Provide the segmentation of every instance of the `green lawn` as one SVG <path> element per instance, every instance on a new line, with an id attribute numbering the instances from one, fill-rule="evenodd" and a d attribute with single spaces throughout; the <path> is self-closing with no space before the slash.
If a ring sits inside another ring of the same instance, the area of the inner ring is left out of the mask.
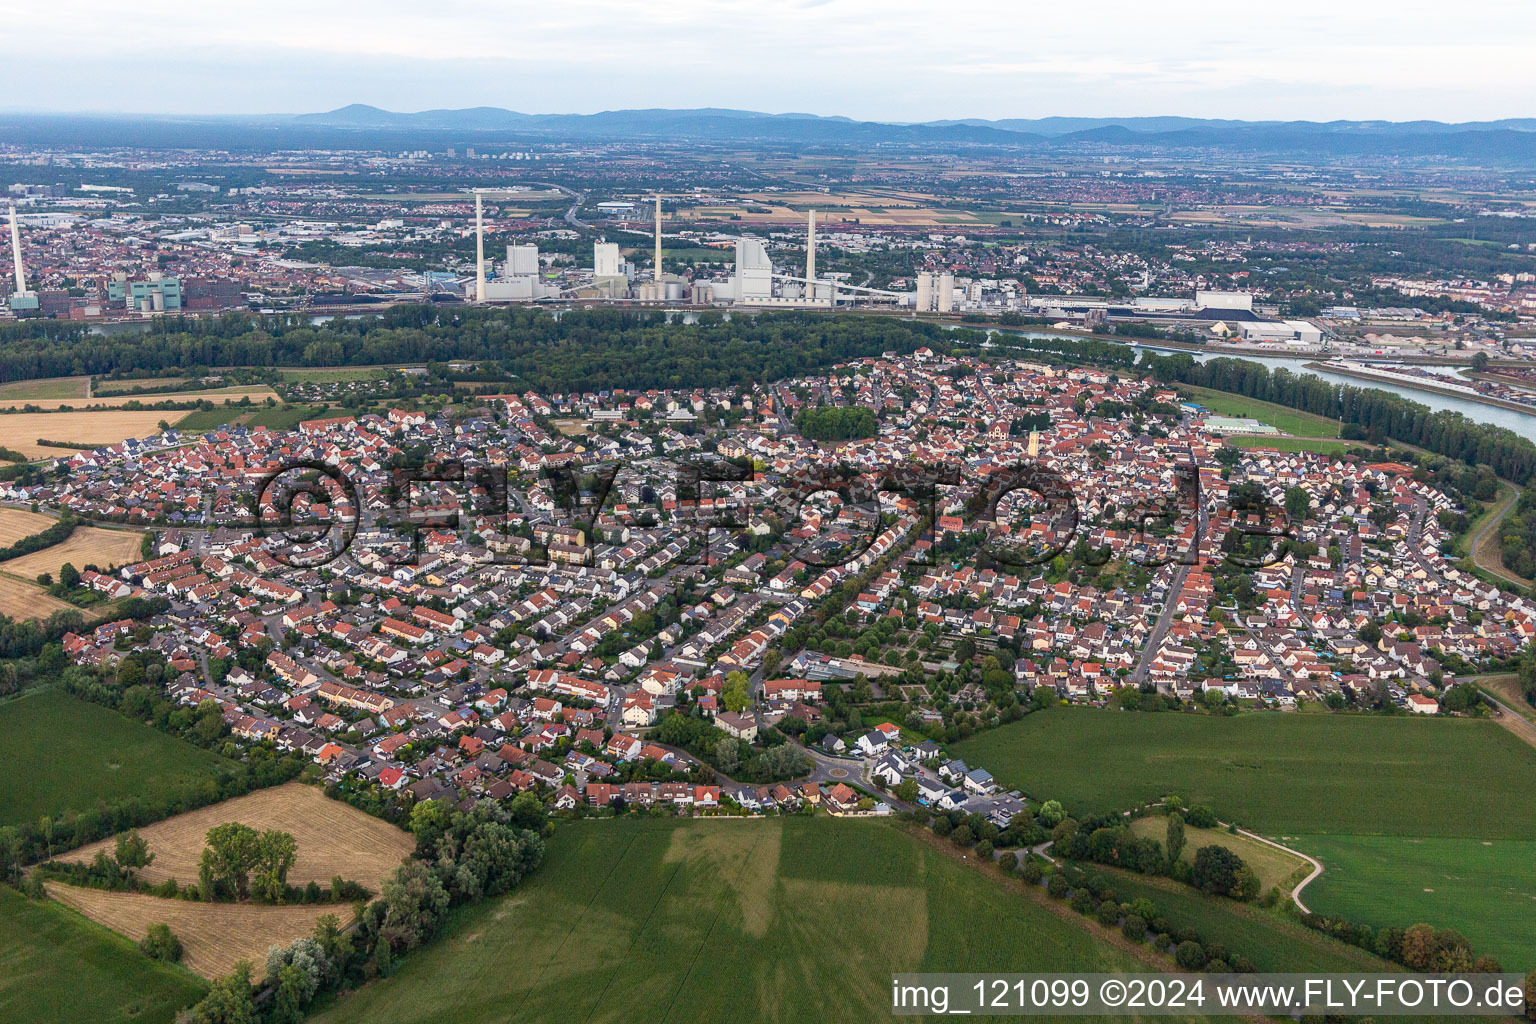
<path id="1" fill-rule="evenodd" d="M 1366 447 L 1362 442 L 1354 442 L 1277 436 L 1273 437 L 1249 436 L 1227 438 L 1227 443 L 1240 448 L 1270 448 L 1289 453 L 1310 451 L 1331 455 L 1342 454 L 1353 448 Z"/>
<path id="2" fill-rule="evenodd" d="M 30 1024 L 49 1024 L 88 1021 L 98 1024 L 168 1024 L 179 1010 L 200 998 L 205 988 L 201 981 L 185 970 L 148 959 L 132 943 L 53 901 L 31 902 L 9 887 L 0 886 L 0 965 L 0 1020 Z"/>
<path id="3" fill-rule="evenodd" d="M 1181 856 L 1182 861 L 1192 864 L 1199 849 L 1211 845 L 1219 845 L 1235 852 L 1259 877 L 1261 892 L 1274 887 L 1287 895 L 1310 870 L 1310 866 L 1301 858 L 1242 834 L 1232 834 L 1221 828 L 1205 829 L 1187 826 L 1185 831 L 1186 843 Z M 1130 827 L 1135 835 L 1166 843 L 1168 819 L 1160 814 L 1134 820 Z"/>
<path id="4" fill-rule="evenodd" d="M 1304 437 L 1335 438 L 1339 436 L 1339 424 L 1335 420 L 1230 393 L 1182 384 L 1178 386 L 1179 392 L 1218 415 L 1256 419 L 1269 424 L 1284 433 Z"/>
<path id="5" fill-rule="evenodd" d="M 0 748 L 5 754 L 7 779 L 0 791 L 0 825 L 93 808 L 100 801 L 112 802 L 196 783 L 227 764 L 223 758 L 101 706 L 77 699 L 58 689 L 46 689 L 0 704 Z"/>
<path id="6" fill-rule="evenodd" d="M 1140 713 L 1065 707 L 1034 714 L 950 746 L 950 752 L 1036 799 L 1058 798 L 1074 813 L 1106 813 L 1174 793 L 1265 835 L 1333 833 L 1521 839 L 1536 833 L 1536 751 L 1495 723 L 1481 720 L 1253 712 L 1228 718 L 1180 713 Z"/>
<path id="7" fill-rule="evenodd" d="M 1420 922 L 1455 927 L 1469 938 L 1476 952 L 1496 955 L 1507 970 L 1527 970 L 1536 965 L 1536 840 L 1420 839 L 1372 836 L 1312 836 L 1295 837 L 1289 844 L 1316 857 L 1324 864 L 1325 872 L 1304 891 L 1304 899 L 1315 912 L 1341 916 L 1376 926 L 1405 926 Z"/>
<path id="8" fill-rule="evenodd" d="M 460 912 L 443 939 L 406 959 L 395 976 L 346 996 L 313 1019 L 325 1022 L 489 1022 L 642 1021 L 646 1024 L 818 1020 L 849 1022 L 890 1020 L 890 978 L 893 971 L 1119 971 L 1136 969 L 1136 962 L 1026 898 L 882 822 L 793 817 L 783 819 L 682 821 L 632 818 L 559 824 L 541 871 L 508 897 Z"/>

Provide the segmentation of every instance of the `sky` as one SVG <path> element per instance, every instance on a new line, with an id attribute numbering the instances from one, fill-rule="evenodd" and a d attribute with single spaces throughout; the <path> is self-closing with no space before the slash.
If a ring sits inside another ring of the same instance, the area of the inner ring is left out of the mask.
<path id="1" fill-rule="evenodd" d="M 434 0 L 430 2 L 267 0 L 257 3 L 73 0 L 0 0 L 6 54 L 0 65 L 0 108 L 11 110 L 229 114 L 303 113 L 363 102 L 395 111 L 492 105 L 532 113 L 583 113 L 622 108 L 712 106 L 898 121 L 975 117 L 1182 115 L 1250 119 L 1479 120 L 1536 115 L 1536 7 L 1524 0 L 1449 5 L 1411 0 L 1292 0 L 1270 4 L 1172 0 L 1037 2 L 1026 0 L 658 0 L 642 4 L 600 0 Z"/>

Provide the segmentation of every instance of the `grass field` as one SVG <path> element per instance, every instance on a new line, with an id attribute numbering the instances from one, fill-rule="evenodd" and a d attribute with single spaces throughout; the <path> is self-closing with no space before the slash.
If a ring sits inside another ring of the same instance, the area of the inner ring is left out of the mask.
<path id="1" fill-rule="evenodd" d="M 1321 934 L 1281 915 L 1224 898 L 1206 897 L 1198 891 L 1169 879 L 1136 875 L 1113 869 L 1100 869 L 1112 877 L 1117 897 L 1124 902 L 1142 896 L 1150 898 L 1175 927 L 1193 927 L 1206 942 L 1220 942 L 1234 953 L 1248 957 L 1260 972 L 1382 972 L 1396 969 L 1388 963 L 1364 951 Z"/>
<path id="2" fill-rule="evenodd" d="M 30 1024 L 63 1024 L 85 1020 L 102 1024 L 169 1024 L 177 1011 L 200 998 L 205 987 L 187 971 L 148 959 L 127 940 L 51 901 L 31 902 L 11 888 L 0 886 L 0 963 L 0 1020 Z"/>
<path id="3" fill-rule="evenodd" d="M 1536 751 L 1491 721 L 1257 712 L 1226 718 L 1186 714 L 1141 714 L 1082 708 L 1056 708 L 951 745 L 951 752 L 1033 797 L 1059 799 L 1074 813 L 1107 813 L 1176 793 L 1190 802 L 1209 804 L 1219 816 L 1266 835 L 1332 833 L 1470 837 L 1482 839 L 1523 838 L 1536 832 Z M 1472 780 L 1460 769 L 1476 768 Z"/>
<path id="4" fill-rule="evenodd" d="M 185 403 L 204 399 L 221 405 L 224 401 L 238 402 L 242 397 L 249 397 L 253 403 L 264 402 L 267 397 L 276 397 L 276 392 L 264 385 L 235 385 L 221 388 L 145 394 L 126 394 L 109 392 L 93 392 L 89 398 L 83 395 L 41 399 L 0 401 L 0 407 L 18 407 L 29 404 L 45 409 L 58 409 L 66 405 L 75 410 L 86 409 L 104 409 L 135 401 L 146 405 L 168 401 Z M 120 387 L 130 387 L 136 384 L 142 385 L 147 382 L 119 382 Z"/>
<path id="5" fill-rule="evenodd" d="M 79 569 L 91 563 L 103 571 L 141 560 L 141 546 L 143 534 L 132 531 L 80 526 L 61 543 L 1 564 L 6 571 L 31 579 L 46 571 L 56 577 L 63 564 L 69 562 Z"/>
<path id="6" fill-rule="evenodd" d="M 241 959 L 252 961 L 254 981 L 264 974 L 265 954 L 272 944 L 283 945 L 311 932 L 318 918 L 333 912 L 344 925 L 352 919 L 352 907 L 318 905 L 262 906 L 247 904 L 212 904 L 48 883 L 48 895 L 92 920 L 135 942 L 142 939 L 151 924 L 166 923 L 183 944 L 183 965 L 209 980 L 228 974 Z"/>
<path id="7" fill-rule="evenodd" d="M 1316 452 L 1328 455 L 1343 454 L 1353 447 L 1360 447 L 1362 443 L 1322 439 L 1283 437 L 1239 436 L 1226 438 L 1227 443 L 1240 448 L 1272 448 L 1286 453 L 1305 452 Z"/>
<path id="8" fill-rule="evenodd" d="M 0 508 L 0 547 L 6 547 L 23 538 L 37 534 L 51 527 L 57 520 L 53 517 L 13 508 Z"/>
<path id="9" fill-rule="evenodd" d="M 1279 405 L 1256 400 L 1239 395 L 1188 385 L 1179 385 L 1178 390 L 1195 402 L 1222 416 L 1253 418 L 1269 424 L 1284 433 L 1302 437 L 1335 438 L 1339 436 L 1339 424 L 1333 420 Z"/>
<path id="10" fill-rule="evenodd" d="M 110 709 L 76 699 L 54 688 L 0 703 L 0 747 L 10 768 L 0 794 L 0 825 L 93 808 L 99 800 L 112 802 L 200 782 L 227 763 L 216 755 L 127 718 Z"/>
<path id="11" fill-rule="evenodd" d="M 1129 954 L 1098 943 L 1088 932 L 885 823 L 818 818 L 677 821 L 628 818 L 561 824 L 552 838 L 543 868 L 508 897 L 460 911 L 442 940 L 406 959 L 395 976 L 344 997 L 313 1019 L 324 1023 L 388 1021 L 395 1024 L 503 1022 L 514 1007 L 518 1021 L 734 1022 L 824 1020 L 842 1023 L 889 1020 L 892 971 L 1122 971 L 1139 965 Z"/>
<path id="12" fill-rule="evenodd" d="M 183 884 L 195 883 L 206 832 L 219 823 L 239 822 L 260 830 L 277 829 L 291 833 L 297 842 L 297 859 L 289 874 L 289 884 L 302 885 L 312 880 L 326 885 L 336 874 L 378 891 L 381 882 L 415 848 L 412 835 L 346 804 L 326 797 L 318 788 L 293 782 L 194 810 L 139 829 L 156 861 L 139 872 L 145 880 L 156 883 L 172 878 Z M 116 840 L 110 839 L 80 848 L 63 856 L 63 860 L 89 862 L 100 849 L 110 850 Z"/>
<path id="13" fill-rule="evenodd" d="M 61 400 L 82 399 L 89 393 L 90 376 L 76 376 L 12 382 L 0 385 L 0 408 L 18 408 L 30 403 L 46 408 L 48 403 Z"/>
<path id="14" fill-rule="evenodd" d="M 38 445 L 37 439 L 57 440 L 107 446 L 129 437 L 142 437 L 157 434 L 160 420 L 176 421 L 177 413 L 151 410 L 130 411 L 116 410 L 89 411 L 42 413 L 25 413 L 0 415 L 0 446 L 7 447 L 32 457 L 68 457 L 72 450 Z"/>
<path id="15" fill-rule="evenodd" d="M 316 383 L 341 382 L 358 380 L 381 379 L 385 377 L 387 368 L 380 366 L 357 367 L 285 368 L 277 371 L 281 380 L 286 381 Z"/>
<path id="16" fill-rule="evenodd" d="M 184 432 L 198 432 L 211 430 L 227 424 L 243 424 L 251 426 L 263 426 L 273 430 L 292 430 L 301 421 L 325 415 L 339 415 L 339 413 L 321 413 L 318 407 L 300 404 L 269 407 L 261 406 L 255 408 L 217 405 L 213 410 L 190 412 L 174 423 L 177 429 Z"/>
<path id="17" fill-rule="evenodd" d="M 1258 875 L 1263 893 L 1276 886 L 1287 895 L 1311 868 L 1303 859 L 1242 835 L 1229 833 L 1222 829 L 1185 828 L 1186 844 L 1180 859 L 1192 864 L 1196 853 L 1200 848 L 1211 845 L 1222 846 L 1234 852 Z M 1134 834 L 1165 842 L 1167 819 L 1159 815 L 1136 819 L 1130 826 Z"/>
<path id="18" fill-rule="evenodd" d="M 1536 840 L 1420 839 L 1371 836 L 1298 836 L 1288 843 L 1318 858 L 1326 866 L 1323 874 L 1304 890 L 1305 901 L 1317 913 L 1338 915 L 1379 927 L 1426 922 L 1440 927 L 1453 926 L 1468 937 L 1477 952 L 1494 954 L 1509 971 L 1536 968 Z"/>

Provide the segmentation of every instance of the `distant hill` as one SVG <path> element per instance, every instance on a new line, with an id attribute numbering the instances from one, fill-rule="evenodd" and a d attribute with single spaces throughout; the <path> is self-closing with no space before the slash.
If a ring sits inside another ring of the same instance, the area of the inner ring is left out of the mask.
<path id="1" fill-rule="evenodd" d="M 956 119 L 915 123 L 857 120 L 846 117 L 715 108 L 610 110 L 591 114 L 532 114 L 489 106 L 398 113 L 363 103 L 324 112 L 249 117 L 120 115 L 48 115 L 0 114 L 0 135 L 15 142 L 93 145 L 203 146 L 238 150 L 280 146 L 317 149 L 335 145 L 425 147 L 524 139 L 637 140 L 689 140 L 821 148 L 886 146 L 944 152 L 960 147 L 990 147 L 1051 152 L 1126 153 L 1171 152 L 1285 156 L 1307 159 L 1446 158 L 1493 166 L 1527 166 L 1536 161 L 1536 117 L 1463 123 L 1362 121 L 1248 121 L 1181 117 Z"/>

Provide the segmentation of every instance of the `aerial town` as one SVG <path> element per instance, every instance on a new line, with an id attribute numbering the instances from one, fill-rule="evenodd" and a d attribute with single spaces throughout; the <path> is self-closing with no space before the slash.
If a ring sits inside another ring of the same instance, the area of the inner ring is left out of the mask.
<path id="1" fill-rule="evenodd" d="M 5 12 L 21 107 L 0 111 L 0 915 L 0 1021 L 22 1024 L 273 1024 L 881 1021 L 957 1014 L 1337 1020 L 1536 1018 L 1536 122 L 1526 117 L 1528 20 L 1494 3 L 1433 27 L 1370 2 L 1319 11 L 1021 10 L 966 0 L 955 11 L 818 2 L 770 12 L 710 1 L 684 12 L 579 4 L 539 13 L 455 2 L 421 10 L 111 11 L 87 1 L 71 12 Z"/>

